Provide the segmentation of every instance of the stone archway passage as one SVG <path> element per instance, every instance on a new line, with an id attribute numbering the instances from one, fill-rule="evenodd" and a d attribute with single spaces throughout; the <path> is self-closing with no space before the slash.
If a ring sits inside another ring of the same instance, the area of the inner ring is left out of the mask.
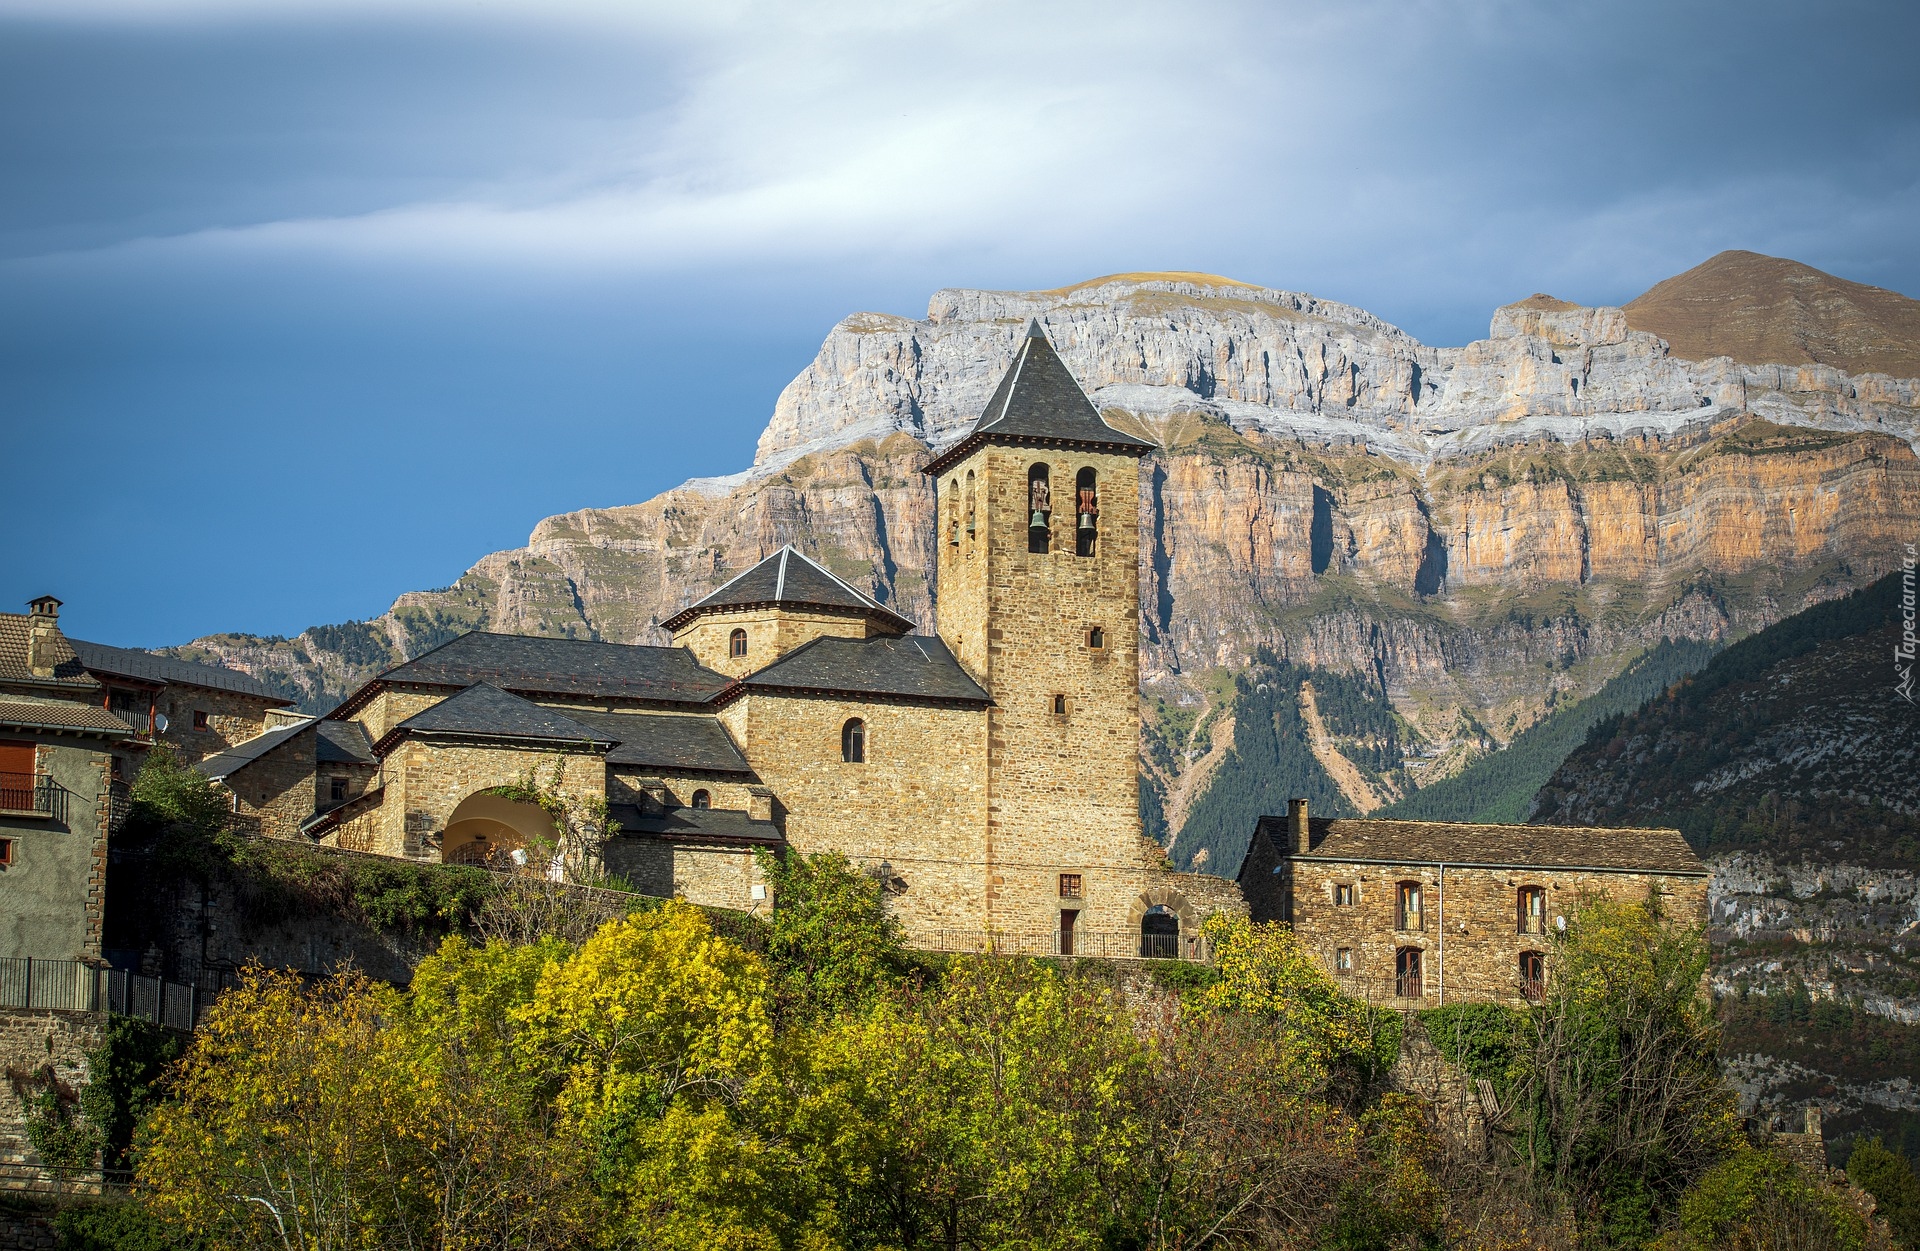
<path id="1" fill-rule="evenodd" d="M 544 871 L 552 849 L 558 845 L 559 835 L 549 815 L 536 805 L 519 803 L 482 792 L 468 797 L 454 810 L 441 836 L 441 862 L 475 864 L 498 869 L 526 868 L 536 872 Z M 514 861 L 514 851 L 528 852 L 525 866 Z"/>
<path id="2" fill-rule="evenodd" d="M 1189 900 L 1179 892 L 1165 886 L 1154 886 L 1135 898 L 1129 910 L 1128 931 L 1139 936 L 1141 956 L 1158 958 L 1179 958 L 1187 954 L 1198 934 L 1198 918 Z"/>

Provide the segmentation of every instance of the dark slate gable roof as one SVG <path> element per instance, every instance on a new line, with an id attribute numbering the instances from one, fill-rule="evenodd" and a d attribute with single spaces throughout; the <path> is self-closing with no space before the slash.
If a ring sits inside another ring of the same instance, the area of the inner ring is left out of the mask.
<path id="1" fill-rule="evenodd" d="M 0 613 L 0 682 L 50 687 L 66 687 L 81 691 L 98 690 L 98 683 L 89 675 L 67 639 L 61 634 L 54 635 L 51 658 L 55 663 L 52 677 L 35 677 L 29 666 L 31 617 L 22 614 Z"/>
<path id="2" fill-rule="evenodd" d="M 617 743 L 607 757 L 607 764 L 754 776 L 754 772 L 716 717 L 709 715 L 670 713 L 609 713 L 567 709 L 567 715 Z"/>
<path id="3" fill-rule="evenodd" d="M 507 739 L 518 741 L 565 743 L 611 747 L 611 738 L 553 709 L 543 707 L 487 683 L 479 683 L 403 721 L 383 738 L 382 744 L 407 734 L 418 734 Z"/>
<path id="4" fill-rule="evenodd" d="M 378 764 L 378 760 L 363 726 L 355 721 L 322 721 L 318 728 L 316 747 L 316 761 L 320 763 Z"/>
<path id="5" fill-rule="evenodd" d="M 794 691 L 901 697 L 920 700 L 989 706 L 992 698 L 964 670 L 942 640 L 932 636 L 908 635 L 863 640 L 830 636 L 816 638 L 740 681 L 740 690 Z"/>
<path id="6" fill-rule="evenodd" d="M 788 545 L 697 602 L 662 622 L 665 629 L 675 630 L 705 612 L 776 606 L 815 607 L 851 611 L 875 617 L 905 632 L 914 625 Z"/>
<path id="7" fill-rule="evenodd" d="M 686 649 L 489 633 L 475 630 L 381 674 L 376 682 L 465 687 L 482 682 L 525 695 L 644 699 L 657 702 L 704 703 L 727 686 L 727 677 L 700 666 Z M 372 682 L 329 716 L 345 717 L 375 690 Z"/>
<path id="8" fill-rule="evenodd" d="M 985 442 L 1004 441 L 1041 446 L 1095 447 L 1107 451 L 1144 455 L 1153 445 L 1108 426 L 1050 344 L 1036 320 L 1029 324 L 1028 336 L 970 434 L 929 463 L 923 471 L 935 475 Z"/>
<path id="9" fill-rule="evenodd" d="M 293 723 L 273 728 L 207 758 L 194 765 L 195 770 L 210 778 L 218 780 L 229 777 L 255 762 L 315 724 L 311 717 Z"/>
<path id="10" fill-rule="evenodd" d="M 642 813 L 638 806 L 618 805 L 609 808 L 609 817 L 620 824 L 620 834 L 608 842 L 604 850 L 610 870 L 620 872 L 621 844 L 628 837 L 664 839 L 668 841 L 703 842 L 708 841 L 746 843 L 776 846 L 786 841 L 773 822 L 755 820 L 746 812 L 737 810 L 678 808 L 665 813 Z"/>
<path id="11" fill-rule="evenodd" d="M 1381 864 L 1444 864 L 1472 867 L 1637 871 L 1705 876 L 1709 872 L 1676 829 L 1565 827 L 1334 818 L 1309 820 L 1310 852 L 1306 859 L 1320 861 L 1357 861 Z M 1288 846 L 1288 818 L 1281 816 L 1264 816 L 1259 823 L 1258 835 L 1267 837 L 1283 852 Z"/>
<path id="12" fill-rule="evenodd" d="M 294 702 L 246 674 L 222 667 L 186 661 L 141 650 L 116 647 L 73 639 L 71 645 L 83 665 L 92 673 L 131 678 L 174 685 L 190 685 L 260 698 L 275 706 L 286 706 Z"/>

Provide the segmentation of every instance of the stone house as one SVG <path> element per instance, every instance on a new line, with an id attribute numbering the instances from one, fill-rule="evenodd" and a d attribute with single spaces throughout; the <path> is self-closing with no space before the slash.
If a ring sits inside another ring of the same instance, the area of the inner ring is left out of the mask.
<path id="1" fill-rule="evenodd" d="M 1549 939 L 1587 899 L 1658 900 L 1671 916 L 1705 922 L 1709 872 L 1677 830 L 1577 828 L 1388 820 L 1310 818 L 1305 800 L 1293 800 L 1288 817 L 1262 817 L 1237 876 L 1254 920 L 1286 922 L 1344 988 L 1362 999 L 1398 1008 L 1432 1007 L 1451 1002 L 1493 1001 L 1521 1004 L 1540 997 L 1548 976 Z"/>
<path id="2" fill-rule="evenodd" d="M 933 947 L 1120 955 L 1200 955 L 1199 923 L 1214 910 L 1245 911 L 1237 888 L 1216 876 L 1173 873 L 1138 819 L 1139 461 L 1150 445 L 1106 425 L 1035 324 L 973 431 L 926 466 L 936 485 L 939 608 L 931 635 L 817 561 L 786 547 L 665 621 L 672 647 L 471 633 L 378 675 L 315 725 L 281 727 L 205 763 L 270 832 L 409 859 L 542 865 L 556 842 L 564 855 L 596 861 L 648 891 L 749 910 L 769 902 L 751 855 L 757 849 L 841 852 L 879 880 L 912 942 Z M 585 819 L 563 834 L 542 809 L 495 793 L 529 779 L 566 796 L 580 815 L 602 803 L 619 833 L 600 838 Z M 294 821 L 329 740 L 365 770 L 363 787 Z"/>
<path id="3" fill-rule="evenodd" d="M 273 713 L 291 706 L 292 701 L 246 674 L 226 668 L 176 659 L 147 652 L 72 639 L 71 645 L 84 668 L 103 687 L 103 704 L 134 729 L 134 745 L 164 744 L 189 765 L 264 732 Z"/>

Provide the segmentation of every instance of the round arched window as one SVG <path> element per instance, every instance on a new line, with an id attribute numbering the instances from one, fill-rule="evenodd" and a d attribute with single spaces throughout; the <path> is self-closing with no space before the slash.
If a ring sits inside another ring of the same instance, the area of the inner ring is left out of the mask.
<path id="1" fill-rule="evenodd" d="M 747 632 L 742 628 L 736 628 L 731 633 L 729 639 L 729 655 L 734 658 L 744 658 L 747 654 Z"/>
<path id="2" fill-rule="evenodd" d="M 694 791 L 691 797 L 691 808 L 698 810 L 708 810 L 711 806 L 711 795 L 706 789 L 699 789 Z"/>
<path id="3" fill-rule="evenodd" d="M 866 728 L 864 722 L 857 717 L 849 720 L 843 725 L 842 740 L 843 761 L 849 763 L 864 763 L 866 756 Z"/>

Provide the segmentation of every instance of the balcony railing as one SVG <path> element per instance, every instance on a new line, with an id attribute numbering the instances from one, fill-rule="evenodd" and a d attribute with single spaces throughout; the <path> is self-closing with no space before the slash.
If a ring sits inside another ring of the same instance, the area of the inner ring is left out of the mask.
<path id="1" fill-rule="evenodd" d="M 0 958 L 0 1007 L 112 1013 L 138 1017 L 184 1031 L 194 1029 L 215 995 L 197 986 L 179 984 L 118 969 L 102 968 L 79 961 L 30 958 Z"/>
<path id="2" fill-rule="evenodd" d="M 1205 939 L 1198 935 L 1144 934 L 1134 931 L 1092 931 L 1075 928 L 1068 940 L 1057 930 L 1015 932 L 1003 931 L 945 930 L 907 931 L 907 945 L 929 951 L 1046 957 L 1061 956 L 1118 959 L 1174 959 L 1205 961 L 1212 957 Z"/>
<path id="3" fill-rule="evenodd" d="M 0 772 L 0 811 L 41 815 L 64 821 L 66 816 L 66 791 L 46 775 L 8 772 Z"/>

